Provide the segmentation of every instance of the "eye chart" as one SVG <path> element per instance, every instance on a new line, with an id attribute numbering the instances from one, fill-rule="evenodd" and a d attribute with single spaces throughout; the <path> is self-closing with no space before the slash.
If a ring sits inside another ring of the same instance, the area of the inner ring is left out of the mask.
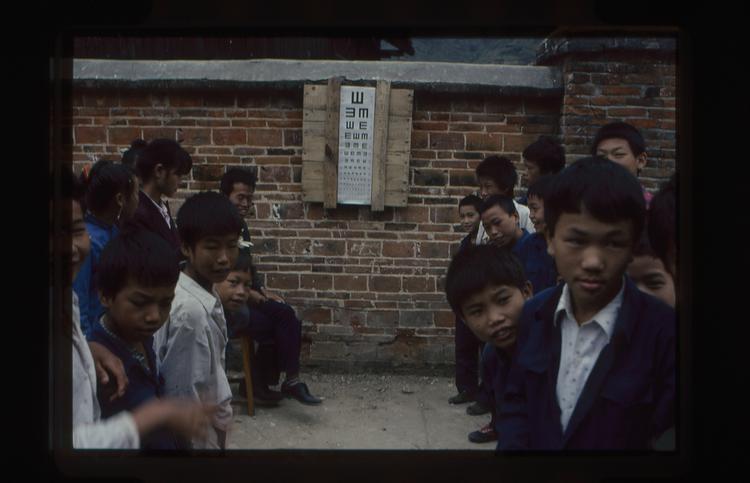
<path id="1" fill-rule="evenodd" d="M 341 86 L 339 129 L 338 186 L 337 201 L 343 204 L 357 204 L 366 205 L 371 203 L 373 147 L 373 133 L 375 102 L 375 87 Z"/>

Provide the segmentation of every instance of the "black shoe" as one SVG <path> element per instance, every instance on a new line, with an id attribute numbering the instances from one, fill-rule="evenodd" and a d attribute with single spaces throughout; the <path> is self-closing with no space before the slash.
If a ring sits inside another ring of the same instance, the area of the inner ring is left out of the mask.
<path id="1" fill-rule="evenodd" d="M 311 405 L 321 404 L 322 400 L 310 394 L 309 390 L 306 384 L 301 381 L 290 386 L 285 382 L 281 386 L 281 391 L 284 396 L 288 398 L 293 398 L 304 404 Z"/>
<path id="2" fill-rule="evenodd" d="M 486 414 L 490 412 L 490 408 L 487 407 L 478 401 L 475 401 L 472 405 L 468 406 L 466 410 L 467 414 L 472 415 L 481 415 Z"/>
<path id="3" fill-rule="evenodd" d="M 492 428 L 492 423 L 488 423 L 488 424 L 476 431 L 469 433 L 468 438 L 470 442 L 477 443 L 484 443 L 498 440 L 497 439 L 497 435 L 493 427 Z"/>
<path id="4" fill-rule="evenodd" d="M 458 394 L 449 398 L 449 404 L 462 404 L 474 401 L 474 395 L 464 390 Z"/>

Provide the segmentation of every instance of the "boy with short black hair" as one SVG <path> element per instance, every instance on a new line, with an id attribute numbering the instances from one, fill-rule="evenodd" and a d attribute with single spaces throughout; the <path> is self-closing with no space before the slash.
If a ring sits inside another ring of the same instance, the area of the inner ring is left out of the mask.
<path id="1" fill-rule="evenodd" d="M 507 157 L 501 156 L 493 155 L 484 159 L 476 168 L 476 174 L 479 186 L 479 195 L 484 201 L 488 196 L 497 195 L 508 197 L 512 199 L 514 188 L 518 181 L 518 174 L 512 162 Z M 529 218 L 529 210 L 526 206 L 518 204 L 514 199 L 515 210 L 518 214 L 520 227 L 530 233 L 534 233 L 534 228 Z M 487 243 L 487 235 L 484 230 L 484 227 L 480 224 L 476 240 L 476 244 Z"/>
<path id="2" fill-rule="evenodd" d="M 455 382 L 458 393 L 449 399 L 449 404 L 461 404 L 474 401 L 479 389 L 477 382 L 479 375 L 478 367 L 479 355 L 482 345 L 481 341 L 476 337 L 461 319 L 459 315 L 455 312 Z M 459 253 L 473 246 L 473 241 L 481 221 L 479 212 L 482 202 L 481 198 L 475 195 L 468 195 L 459 201 L 459 216 L 461 225 L 466 234 L 459 246 Z"/>
<path id="3" fill-rule="evenodd" d="M 640 238 L 633 251 L 633 259 L 627 267 L 627 275 L 636 285 L 638 289 L 655 297 L 663 301 L 671 307 L 675 307 L 676 301 L 676 294 L 674 281 L 672 276 L 666 268 L 661 258 L 656 254 L 649 241 L 647 230 L 644 230 Z"/>
<path id="4" fill-rule="evenodd" d="M 553 256 L 564 283 L 539 293 L 524 306 L 517 352 L 509 375 L 499 417 L 499 450 L 523 449 L 542 450 L 583 449 L 648 449 L 653 440 L 674 424 L 675 380 L 675 314 L 673 309 L 655 298 L 638 290 L 624 274 L 643 226 L 646 208 L 640 184 L 624 167 L 599 157 L 581 159 L 557 174 L 553 191 L 545 202 L 545 219 L 549 236 L 549 253 Z"/>
<path id="5" fill-rule="evenodd" d="M 527 177 L 526 181 L 528 186 L 532 185 L 542 176 L 555 174 L 565 167 L 565 151 L 563 146 L 550 137 L 542 134 L 536 141 L 525 148 L 522 154 L 522 161 L 527 171 Z M 528 194 L 519 199 L 519 203 L 526 205 L 528 204 Z"/>
<path id="6" fill-rule="evenodd" d="M 122 397 L 110 401 L 109 394 L 113 391 L 113 387 L 101 386 L 97 396 L 103 418 L 108 418 L 124 411 L 131 411 L 147 403 L 161 399 L 164 395 L 164 380 L 157 365 L 153 345 L 153 335 L 167 320 L 179 273 L 177 258 L 168 243 L 155 234 L 144 229 L 124 230 L 108 243 L 101 254 L 97 273 L 100 296 L 105 312 L 92 328 L 88 340 L 100 343 L 123 361 L 129 385 Z M 181 434 L 176 433 L 167 426 L 161 426 L 142 437 L 141 448 L 148 450 L 163 450 L 188 449 L 187 445 Z M 194 403 L 184 403 L 186 408 Z"/>
<path id="7" fill-rule="evenodd" d="M 176 141 L 167 139 L 154 139 L 145 146 L 139 149 L 135 165 L 137 174 L 142 184 L 139 194 L 139 204 L 131 223 L 145 228 L 156 233 L 170 243 L 176 253 L 180 254 L 180 242 L 179 235 L 170 211 L 168 203 L 164 198 L 173 196 L 179 187 L 182 176 L 188 174 L 192 168 L 192 159 L 187 151 L 179 145 Z"/>
<path id="8" fill-rule="evenodd" d="M 528 253 L 528 263 L 524 266 L 528 279 L 532 282 L 535 292 L 539 292 L 549 287 L 556 285 L 558 277 L 554 261 L 547 251 L 547 242 L 546 225 L 544 219 L 544 202 L 553 188 L 554 176 L 549 174 L 539 177 L 528 189 L 528 205 L 530 212 L 530 218 L 534 224 L 536 232 L 530 235 L 525 248 Z"/>
<path id="9" fill-rule="evenodd" d="M 488 425 L 469 434 L 470 441 L 479 443 L 492 441 L 498 438 L 496 420 L 514 352 L 520 316 L 525 302 L 532 294 L 532 289 L 524 274 L 520 261 L 510 252 L 491 245 L 482 245 L 457 253 L 450 264 L 446 278 L 446 294 L 450 305 L 477 337 L 486 343 L 482 355 L 483 379 L 489 388 L 490 403 L 492 418 Z"/>
<path id="10" fill-rule="evenodd" d="M 626 168 L 631 174 L 637 178 L 647 162 L 647 154 L 645 141 L 640 132 L 633 126 L 624 122 L 613 122 L 601 127 L 595 135 L 591 151 L 592 156 L 601 156 Z M 653 195 L 642 188 L 642 192 L 648 209 Z"/>
<path id="11" fill-rule="evenodd" d="M 280 389 L 284 396 L 295 399 L 304 404 L 313 405 L 320 404 L 322 400 L 312 395 L 306 383 L 299 379 L 302 323 L 297 317 L 293 308 L 280 296 L 266 289 L 263 285 L 261 277 L 250 258 L 250 266 L 253 283 L 248 292 L 248 304 L 241 310 L 232 313 L 228 319 L 233 334 L 249 333 L 257 342 L 275 345 L 278 355 L 279 369 L 285 373 L 285 379 Z M 255 172 L 241 168 L 230 168 L 223 176 L 221 182 L 221 191 L 236 208 L 241 217 L 242 227 L 241 234 L 247 253 L 251 256 L 250 248 L 252 245 L 248 228 L 245 219 L 251 206 L 256 182 Z M 253 378 L 254 393 L 259 399 L 273 401 L 278 399 L 279 392 L 269 389 L 266 378 Z"/>
<path id="12" fill-rule="evenodd" d="M 155 335 L 155 346 L 166 384 L 166 394 L 186 397 L 219 406 L 205 441 L 193 440 L 193 449 L 224 449 L 226 445 L 226 434 L 232 419 L 231 392 L 225 371 L 225 353 L 228 337 L 225 315 L 214 285 L 227 277 L 238 256 L 238 242 L 242 225 L 239 213 L 227 198 L 216 192 L 201 192 L 187 199 L 178 213 L 177 221 L 182 252 L 187 261 L 179 277 L 168 321 Z"/>

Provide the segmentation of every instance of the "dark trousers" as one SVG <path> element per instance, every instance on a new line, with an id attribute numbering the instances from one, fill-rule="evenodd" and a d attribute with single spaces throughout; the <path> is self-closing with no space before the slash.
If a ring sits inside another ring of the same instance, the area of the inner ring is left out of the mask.
<path id="1" fill-rule="evenodd" d="M 476 394 L 479 388 L 478 384 L 479 364 L 479 354 L 483 344 L 457 315 L 455 321 L 455 376 L 456 386 L 459 392 L 466 391 L 470 394 Z"/>
<path id="2" fill-rule="evenodd" d="M 301 324 L 292 307 L 287 304 L 269 300 L 253 307 L 247 305 L 239 312 L 227 317 L 230 339 L 246 333 L 261 345 L 270 343 L 275 345 L 278 358 L 278 367 L 280 371 L 286 372 L 287 376 L 298 374 L 300 370 L 301 330 Z"/>

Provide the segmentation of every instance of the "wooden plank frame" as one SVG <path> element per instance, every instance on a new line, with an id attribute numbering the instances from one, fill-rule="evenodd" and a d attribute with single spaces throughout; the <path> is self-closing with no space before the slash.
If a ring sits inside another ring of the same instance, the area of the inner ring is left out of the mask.
<path id="1" fill-rule="evenodd" d="M 409 185 L 409 172 L 413 103 L 413 91 L 405 89 L 391 89 L 389 81 L 378 81 L 376 88 L 376 126 L 373 142 L 373 173 L 371 211 L 382 211 L 386 207 L 407 207 Z M 303 125 L 303 155 L 302 174 L 303 202 L 322 202 L 326 209 L 335 208 L 337 204 L 338 142 L 340 90 L 344 78 L 329 79 L 328 85 L 310 84 L 304 86 Z M 383 116 L 378 109 L 385 110 L 388 116 Z M 338 94 L 330 96 L 334 88 Z M 386 103 L 385 90 L 388 98 Z"/>
<path id="2" fill-rule="evenodd" d="M 387 148 L 389 119 L 390 97 L 391 86 L 389 81 L 378 80 L 376 88 L 375 101 L 375 115 L 374 146 L 372 168 L 371 211 L 384 211 L 386 176 Z"/>

